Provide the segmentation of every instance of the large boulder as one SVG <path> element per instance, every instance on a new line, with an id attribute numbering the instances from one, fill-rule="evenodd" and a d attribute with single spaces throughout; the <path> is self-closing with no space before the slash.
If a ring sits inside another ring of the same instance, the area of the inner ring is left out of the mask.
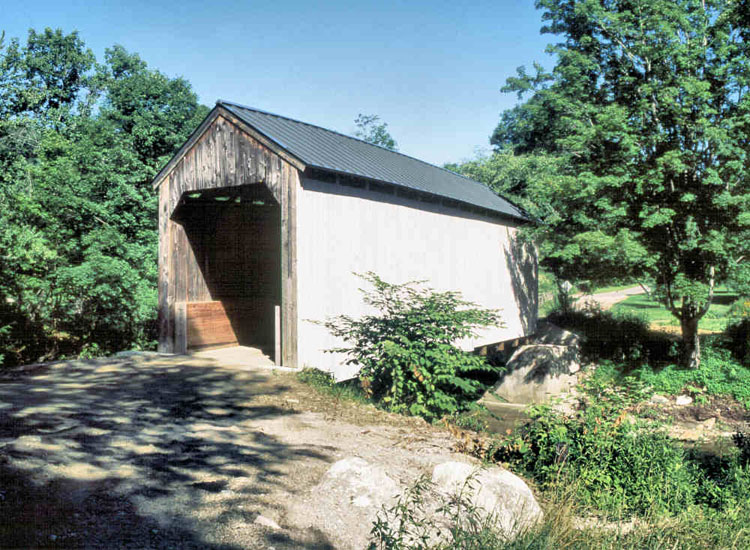
<path id="1" fill-rule="evenodd" d="M 575 387 L 578 381 L 577 373 L 582 368 L 577 346 L 571 346 L 540 344 L 531 344 L 520 347 L 507 362 L 504 373 L 492 389 L 488 391 L 485 400 L 490 401 L 494 398 L 511 403 L 540 403 L 569 392 Z"/>
<path id="2" fill-rule="evenodd" d="M 452 461 L 440 464 L 435 467 L 432 474 L 432 481 L 437 492 L 448 498 L 461 492 L 482 517 L 492 517 L 495 528 L 503 535 L 510 540 L 537 524 L 543 516 L 543 512 L 530 489 L 523 480 L 506 469 L 496 466 L 481 469 L 466 463 Z"/>
<path id="3" fill-rule="evenodd" d="M 314 487 L 289 504 L 284 523 L 294 532 L 317 534 L 337 548 L 366 548 L 370 540 L 370 534 L 378 515 L 394 529 L 399 529 L 399 516 L 386 513 L 406 492 L 405 487 L 396 482 L 381 466 L 356 457 L 348 457 L 333 464 Z M 440 509 L 460 491 L 482 519 L 489 519 L 500 533 L 511 539 L 532 526 L 542 517 L 542 512 L 530 489 L 520 478 L 498 466 L 483 468 L 468 463 L 449 461 L 435 466 L 432 472 L 432 485 L 422 496 L 420 505 L 410 503 L 410 511 L 417 522 L 425 526 L 425 534 L 433 543 L 448 542 L 452 519 Z M 419 476 L 416 470 L 408 474 L 408 483 L 416 483 Z"/>
<path id="4" fill-rule="evenodd" d="M 405 489 L 391 478 L 380 465 L 370 463 L 359 457 L 348 457 L 333 464 L 325 474 L 317 486 L 304 498 L 292 504 L 287 515 L 287 520 L 296 527 L 319 530 L 338 548 L 367 548 L 371 529 L 378 513 L 384 505 L 388 507 Z"/>
<path id="5" fill-rule="evenodd" d="M 579 335 L 564 329 L 548 322 L 538 323 L 537 329 L 532 339 L 532 343 L 546 345 L 567 346 L 580 347 L 581 339 Z"/>

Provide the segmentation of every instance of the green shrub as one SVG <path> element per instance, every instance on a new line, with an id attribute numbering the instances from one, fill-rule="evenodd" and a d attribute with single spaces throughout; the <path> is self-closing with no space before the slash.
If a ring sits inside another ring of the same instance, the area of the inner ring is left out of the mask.
<path id="1" fill-rule="evenodd" d="M 495 526 L 495 516 L 480 509 L 472 502 L 472 496 L 478 489 L 474 475 L 470 476 L 460 489 L 454 494 L 446 497 L 438 497 L 434 511 L 427 511 L 425 493 L 433 491 L 432 483 L 425 477 L 420 478 L 400 496 L 394 505 L 389 508 L 383 508 L 379 513 L 371 531 L 371 542 L 367 550 L 487 550 L 504 547 L 509 538 L 506 533 L 501 533 Z"/>
<path id="2" fill-rule="evenodd" d="M 337 383 L 335 379 L 331 373 L 310 367 L 306 367 L 297 372 L 297 379 L 301 382 L 310 386 L 320 393 L 339 399 L 363 402 L 367 400 L 358 384 L 350 380 Z"/>
<path id="3" fill-rule="evenodd" d="M 720 510 L 732 510 L 750 503 L 750 444 L 745 434 L 737 434 L 734 439 L 737 449 L 720 455 L 695 449 L 688 449 L 669 437 L 660 425 L 636 419 L 627 412 L 632 405 L 643 400 L 648 388 L 635 378 L 628 377 L 624 386 L 613 386 L 606 372 L 602 377 L 589 379 L 585 384 L 579 410 L 570 415 L 562 415 L 546 404 L 530 408 L 530 422 L 509 436 L 501 439 L 492 450 L 492 458 L 515 465 L 535 480 L 544 491 L 553 493 L 562 487 L 573 487 L 577 504 L 596 512 L 604 512 L 613 517 L 677 515 L 692 506 Z"/>
<path id="4" fill-rule="evenodd" d="M 696 496 L 696 503 L 706 508 L 721 510 L 732 510 L 750 503 L 750 471 L 740 440 L 734 439 L 738 448 L 723 454 L 716 454 L 695 448 L 691 449 L 688 454 L 688 459 L 700 469 L 702 475 Z"/>
<path id="5" fill-rule="evenodd" d="M 750 368 L 746 367 L 734 360 L 729 350 L 719 347 L 716 342 L 706 338 L 702 353 L 701 364 L 697 369 L 687 369 L 678 365 L 672 364 L 658 369 L 647 366 L 641 367 L 631 373 L 633 377 L 652 387 L 656 392 L 675 395 L 686 391 L 694 394 L 717 395 L 724 395 L 731 396 L 750 407 Z"/>
<path id="6" fill-rule="evenodd" d="M 435 515 L 427 514 L 423 493 L 430 485 L 423 479 L 404 493 L 394 506 L 381 511 L 373 525 L 370 550 L 480 550 L 661 550 L 678 548 L 682 550 L 739 549 L 750 548 L 750 507 L 746 500 L 729 509 L 719 511 L 704 507 L 690 506 L 669 520 L 655 516 L 649 516 L 635 523 L 623 523 L 592 521 L 586 526 L 581 526 L 580 519 L 586 513 L 578 507 L 576 496 L 565 487 L 545 495 L 543 522 L 512 540 L 504 536 L 463 497 L 455 496 L 453 508 L 442 507 Z M 439 532 L 443 535 L 439 542 L 434 535 Z"/>
<path id="7" fill-rule="evenodd" d="M 728 346 L 734 355 L 742 364 L 750 367 L 750 317 L 745 317 L 727 325 L 726 334 L 728 341 Z"/>
<path id="8" fill-rule="evenodd" d="M 326 389 L 334 387 L 336 383 L 332 373 L 309 367 L 305 367 L 297 373 L 297 379 L 301 382 L 309 385 L 318 389 Z"/>
<path id="9" fill-rule="evenodd" d="M 677 512 L 694 501 L 699 477 L 697 469 L 686 462 L 684 450 L 673 442 L 663 433 L 648 426 L 630 424 L 621 408 L 603 402 L 589 407 L 574 417 L 565 417 L 545 406 L 537 407 L 531 411 L 531 422 L 517 435 L 508 439 L 500 449 L 499 458 L 520 466 L 544 488 L 549 488 L 561 479 L 575 486 L 582 505 L 614 515 L 646 514 L 653 512 Z"/>
<path id="10" fill-rule="evenodd" d="M 359 367 L 359 378 L 367 393 L 393 411 L 418 415 L 430 420 L 467 410 L 487 387 L 478 379 L 481 375 L 496 370 L 485 359 L 456 346 L 457 341 L 474 335 L 477 328 L 499 324 L 499 319 L 494 311 L 479 308 L 475 304 L 465 301 L 455 292 L 437 292 L 418 282 L 390 285 L 371 272 L 360 276 L 374 288 L 370 291 L 362 290 L 365 303 L 377 310 L 377 314 L 355 319 L 348 316 L 339 316 L 322 323 L 334 335 L 343 339 L 348 345 L 328 351 L 348 354 L 348 363 Z"/>
<path id="11" fill-rule="evenodd" d="M 657 360 L 661 360 L 673 353 L 672 343 L 669 339 L 655 335 L 650 331 L 648 322 L 636 315 L 620 312 L 604 311 L 594 306 L 590 306 L 583 310 L 555 311 L 548 316 L 549 321 L 561 327 L 577 333 L 582 337 L 581 351 L 586 358 L 592 361 L 612 360 L 633 365 L 638 365 Z"/>
<path id="12" fill-rule="evenodd" d="M 750 297 L 744 296 L 745 297 L 740 297 L 733 302 L 729 308 L 728 315 L 733 318 L 737 319 L 746 318 L 750 318 Z"/>

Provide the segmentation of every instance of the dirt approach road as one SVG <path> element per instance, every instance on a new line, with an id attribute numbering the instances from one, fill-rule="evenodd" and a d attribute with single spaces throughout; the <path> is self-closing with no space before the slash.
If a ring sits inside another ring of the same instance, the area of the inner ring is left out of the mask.
<path id="1" fill-rule="evenodd" d="M 357 456 L 384 466 L 397 480 L 405 482 L 439 462 L 453 458 L 451 435 L 421 421 L 392 415 L 370 407 L 339 402 L 300 384 L 292 373 L 221 366 L 209 359 L 138 355 L 122 358 L 55 363 L 4 375 L 0 384 L 0 548 L 155 548 L 250 549 L 335 548 L 321 531 L 288 524 L 285 513 L 290 503 L 311 502 L 309 493 L 332 462 L 347 456 Z M 280 530 L 255 523 L 260 514 L 281 526 Z"/>
<path id="2" fill-rule="evenodd" d="M 590 303 L 598 304 L 603 310 L 607 310 L 611 308 L 616 304 L 626 299 L 631 296 L 644 294 L 645 290 L 640 286 L 634 286 L 626 289 L 594 294 L 582 295 L 576 299 L 575 304 L 576 308 L 581 308 Z"/>

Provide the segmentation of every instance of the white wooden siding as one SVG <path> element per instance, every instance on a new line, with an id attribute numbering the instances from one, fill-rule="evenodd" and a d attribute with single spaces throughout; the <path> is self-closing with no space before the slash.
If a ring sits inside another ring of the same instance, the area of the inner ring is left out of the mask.
<path id="1" fill-rule="evenodd" d="M 478 338 L 460 343 L 466 349 L 519 337 L 535 330 L 537 310 L 536 256 L 528 250 L 514 245 L 517 230 L 514 223 L 454 209 L 443 205 L 404 198 L 362 188 L 350 187 L 303 178 L 298 200 L 298 366 L 311 366 L 331 371 L 339 380 L 353 376 L 357 370 L 344 364 L 344 357 L 323 351 L 341 344 L 322 327 L 309 322 L 341 314 L 357 316 L 368 313 L 358 289 L 364 282 L 353 274 L 372 271 L 388 282 L 400 283 L 412 280 L 427 280 L 430 286 L 439 290 L 458 290 L 467 299 L 489 308 L 499 309 L 505 326 L 486 329 Z"/>

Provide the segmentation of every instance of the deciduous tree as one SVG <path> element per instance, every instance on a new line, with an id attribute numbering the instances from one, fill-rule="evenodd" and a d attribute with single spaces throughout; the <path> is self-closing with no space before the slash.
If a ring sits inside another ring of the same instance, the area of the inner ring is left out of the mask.
<path id="1" fill-rule="evenodd" d="M 537 7 L 543 10 L 544 30 L 560 39 L 548 49 L 557 59 L 551 73 L 536 65 L 533 75 L 520 68 L 517 76 L 508 80 L 505 91 L 516 92 L 527 101 L 504 114 L 492 140 L 498 146 L 511 146 L 517 153 L 544 152 L 565 160 L 546 221 L 548 231 L 566 237 L 566 243 L 547 257 L 547 262 L 562 271 L 595 266 L 619 275 L 646 274 L 656 282 L 659 297 L 681 322 L 685 364 L 694 368 L 700 361 L 698 320 L 707 313 L 717 282 L 745 271 L 750 240 L 750 175 L 748 171 L 750 140 L 750 30 L 743 2 L 731 0 L 537 0 Z"/>
<path id="2" fill-rule="evenodd" d="M 354 135 L 359 138 L 370 143 L 386 148 L 393 151 L 398 151 L 397 143 L 387 130 L 387 123 L 380 122 L 380 117 L 376 115 L 369 115 L 359 114 L 355 120 L 355 124 L 357 129 Z"/>
<path id="3" fill-rule="evenodd" d="M 111 352 L 135 346 L 147 346 L 154 337 L 157 263 L 156 198 L 150 183 L 156 171 L 189 135 L 207 111 L 184 79 L 167 77 L 118 45 L 107 51 L 103 65 L 99 65 L 78 35 L 47 29 L 43 32 L 30 31 L 25 44 L 14 38 L 0 53 L 0 354 L 6 363 L 42 360 L 60 356 Z"/>

